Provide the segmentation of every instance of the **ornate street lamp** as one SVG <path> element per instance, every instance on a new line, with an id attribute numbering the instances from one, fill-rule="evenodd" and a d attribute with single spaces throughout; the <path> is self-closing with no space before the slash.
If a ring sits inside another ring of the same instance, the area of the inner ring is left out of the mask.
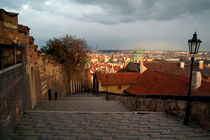
<path id="1" fill-rule="evenodd" d="M 197 38 L 197 36 L 196 31 L 193 35 L 193 38 L 188 40 L 189 52 L 191 55 L 196 55 L 198 52 L 200 45 L 200 44 L 202 41 L 201 40 Z"/>
<path id="2" fill-rule="evenodd" d="M 186 108 L 185 116 L 184 121 L 184 125 L 189 125 L 189 119 L 191 107 L 191 93 L 192 77 L 193 65 L 195 57 L 195 56 L 198 52 L 200 45 L 202 41 L 201 40 L 197 38 L 197 36 L 196 31 L 193 35 L 193 38 L 188 40 L 189 51 L 191 58 L 191 65 L 190 78 L 188 90 L 188 94 Z"/>

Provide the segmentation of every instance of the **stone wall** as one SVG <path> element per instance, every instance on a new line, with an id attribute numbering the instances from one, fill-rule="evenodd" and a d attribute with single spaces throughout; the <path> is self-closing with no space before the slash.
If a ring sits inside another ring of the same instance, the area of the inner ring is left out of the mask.
<path id="1" fill-rule="evenodd" d="M 18 64 L 3 70 L 0 70 L 0 139 L 6 139 L 9 135 L 13 128 L 17 123 L 19 119 L 22 115 L 23 114 L 23 110 L 27 108 L 26 103 L 27 98 L 26 95 L 27 91 L 26 78 L 26 74 L 25 63 L 21 63 L 19 64 Z"/>
<path id="2" fill-rule="evenodd" d="M 48 99 L 48 95 L 49 89 L 51 92 L 51 99 L 54 100 L 55 98 L 55 94 L 57 91 L 57 98 L 62 97 L 69 93 L 69 87 L 68 82 L 67 75 L 63 66 L 63 65 L 60 64 L 46 57 L 41 54 L 39 54 L 39 60 L 38 60 L 40 76 L 41 88 L 41 93 L 42 99 Z"/>
<path id="3" fill-rule="evenodd" d="M 48 99 L 48 92 L 51 92 L 51 99 L 54 100 L 55 98 L 55 93 L 57 93 L 57 99 L 67 94 L 74 94 L 80 92 L 82 88 L 81 84 L 81 80 L 72 80 L 68 82 L 68 76 L 65 72 L 63 65 L 55 61 L 51 58 L 47 57 L 38 51 L 37 47 L 34 43 L 34 38 L 30 36 L 28 27 L 23 25 L 18 25 L 18 14 L 14 13 L 8 12 L 0 8 L 0 139 L 6 139 L 10 132 L 18 121 L 22 115 L 25 109 L 32 109 L 41 101 L 39 100 Z M 5 65 L 7 58 L 9 61 L 9 65 Z"/>
<path id="4" fill-rule="evenodd" d="M 183 118 L 183 122 L 184 121 L 184 118 L 186 106 L 186 101 L 171 99 L 165 99 L 145 98 L 140 97 L 136 96 L 137 97 L 129 96 L 116 95 L 118 94 L 114 95 L 109 95 L 109 99 L 114 100 L 119 100 L 132 110 L 135 111 L 151 111 L 166 112 L 170 114 L 172 114 L 178 117 Z M 190 119 L 199 124 L 203 127 L 208 130 L 210 130 L 210 104 L 209 102 L 205 102 L 193 101 L 191 110 Z M 180 122 L 180 123 L 184 123 L 182 122 Z"/>
<path id="5" fill-rule="evenodd" d="M 26 48 L 26 59 L 27 63 L 26 68 L 26 72 L 28 79 L 27 83 L 28 85 L 28 90 L 29 88 L 27 95 L 29 96 L 30 100 L 28 103 L 31 108 L 29 109 L 32 109 L 38 104 L 40 99 L 42 98 L 41 91 L 41 87 L 40 74 L 39 67 L 40 67 L 39 63 L 38 59 L 39 60 L 37 47 L 38 46 L 34 45 L 34 38 L 29 36 L 28 41 Z"/>
<path id="6" fill-rule="evenodd" d="M 34 39 L 30 36 L 28 27 L 18 24 L 18 13 L 11 13 L 4 10 L 0 8 L 0 62 L 1 60 L 0 67 L 0 139 L 7 139 L 7 137 L 14 127 L 22 115 L 25 109 L 32 109 L 38 104 L 40 100 L 45 98 L 46 94 L 45 90 L 52 89 L 52 93 L 53 92 L 57 91 L 58 97 L 62 96 L 67 93 L 67 87 L 66 76 L 61 64 L 54 61 L 52 63 L 49 58 L 42 60 L 36 45 L 34 45 Z M 5 67 L 5 63 L 8 58 L 10 64 Z M 47 82 L 47 86 L 44 87 L 45 82 Z M 44 69 L 44 72 L 40 70 Z"/>
<path id="7" fill-rule="evenodd" d="M 46 57 L 39 52 L 37 48 L 38 48 L 34 43 L 34 38 L 30 36 L 29 29 L 27 26 L 21 25 L 18 24 L 18 13 L 11 13 L 4 10 L 0 8 L 0 47 L 1 53 L 5 54 L 9 47 L 12 53 L 7 55 L 14 56 L 14 51 L 16 47 L 21 48 L 22 57 L 22 61 L 26 63 L 26 82 L 28 89 L 26 94 L 28 99 L 27 102 L 27 109 L 32 109 L 38 104 L 41 99 L 47 99 L 47 93 L 50 88 L 53 95 L 57 90 L 58 97 L 63 96 L 69 92 L 69 85 L 67 86 L 68 82 L 67 80 L 67 76 L 62 65 L 53 60 Z M 0 61 L 6 59 L 1 57 Z M 16 63 L 12 63 L 13 66 Z"/>

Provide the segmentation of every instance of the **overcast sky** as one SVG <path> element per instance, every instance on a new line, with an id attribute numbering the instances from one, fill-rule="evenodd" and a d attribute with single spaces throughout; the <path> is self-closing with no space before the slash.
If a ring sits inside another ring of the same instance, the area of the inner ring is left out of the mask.
<path id="1" fill-rule="evenodd" d="M 210 51 L 210 0 L 0 0 L 0 7 L 11 12 L 19 12 L 19 23 L 27 26 L 31 29 L 30 31 L 31 35 L 35 38 L 35 42 L 39 47 L 45 44 L 48 39 L 62 36 L 66 34 L 75 35 L 80 38 L 84 38 L 92 48 L 98 47 L 100 49 L 135 49 L 140 48 L 148 50 L 179 50 L 188 51 L 187 40 L 190 39 L 195 31 L 198 33 L 198 37 L 203 41 L 200 50 L 203 51 Z"/>

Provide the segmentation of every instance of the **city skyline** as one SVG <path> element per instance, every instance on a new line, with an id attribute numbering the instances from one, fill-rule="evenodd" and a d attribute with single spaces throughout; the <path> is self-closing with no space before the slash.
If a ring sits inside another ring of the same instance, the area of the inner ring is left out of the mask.
<path id="1" fill-rule="evenodd" d="M 35 42 L 40 48 L 49 39 L 55 37 L 60 37 L 66 34 L 75 35 L 80 38 L 84 38 L 93 49 L 98 45 L 98 49 L 136 49 L 141 48 L 147 50 L 166 50 L 171 51 L 175 50 L 184 51 L 188 51 L 187 40 L 192 38 L 192 34 L 196 31 L 198 33 L 198 37 L 203 41 L 201 45 L 200 51 L 210 51 L 208 36 L 210 30 L 208 27 L 210 11 L 210 1 L 206 0 L 197 1 L 195 0 L 179 0 L 174 2 L 163 0 L 164 1 L 149 0 L 118 0 L 114 1 L 108 0 L 97 1 L 93 0 L 65 0 L 61 1 L 55 0 L 46 0 L 42 1 L 38 0 L 30 0 L 32 1 L 21 0 L 17 2 L 10 0 L 2 0 L 1 4 L 1 8 L 11 12 L 15 12 L 19 13 L 19 22 L 24 25 L 28 25 L 31 29 L 31 34 L 35 37 Z"/>

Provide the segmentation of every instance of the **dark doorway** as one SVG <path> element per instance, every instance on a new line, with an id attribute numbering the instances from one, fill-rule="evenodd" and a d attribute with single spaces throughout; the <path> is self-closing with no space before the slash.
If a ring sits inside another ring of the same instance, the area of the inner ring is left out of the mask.
<path id="1" fill-rule="evenodd" d="M 58 95 L 57 94 L 57 90 L 55 93 L 55 100 L 57 100 Z"/>
<path id="2" fill-rule="evenodd" d="M 51 100 L 51 89 L 49 89 L 48 92 L 48 100 Z"/>

